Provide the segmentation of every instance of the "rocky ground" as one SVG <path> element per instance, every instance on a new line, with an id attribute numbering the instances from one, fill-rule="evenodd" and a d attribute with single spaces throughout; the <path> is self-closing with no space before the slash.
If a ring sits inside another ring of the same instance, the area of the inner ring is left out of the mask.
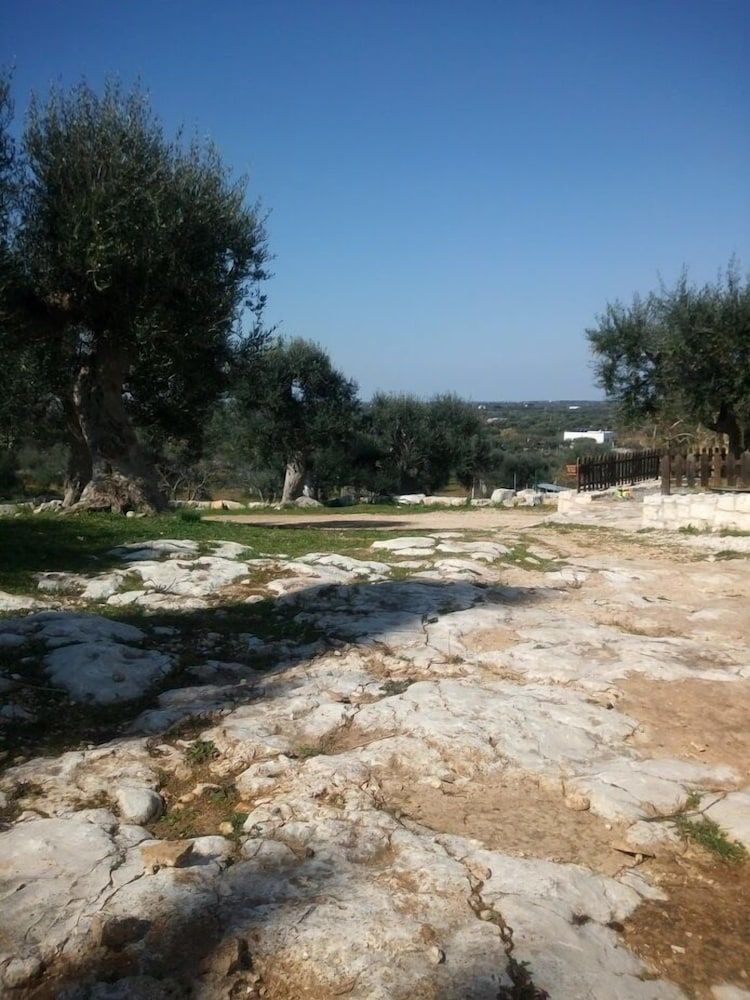
<path id="1" fill-rule="evenodd" d="M 750 845 L 750 566 L 741 539 L 705 539 L 596 526 L 542 518 L 537 513 L 423 515 L 410 525 L 382 524 L 382 536 L 341 553 L 311 551 L 293 558 L 255 551 L 251 526 L 246 543 L 161 539 L 123 545 L 100 573 L 41 573 L 29 594 L 0 595 L 1 714 L 10 747 L 0 779 L 0 970 L 10 998 L 228 998 L 394 1000 L 529 998 L 624 1000 L 750 997 L 749 867 L 742 844 Z"/>

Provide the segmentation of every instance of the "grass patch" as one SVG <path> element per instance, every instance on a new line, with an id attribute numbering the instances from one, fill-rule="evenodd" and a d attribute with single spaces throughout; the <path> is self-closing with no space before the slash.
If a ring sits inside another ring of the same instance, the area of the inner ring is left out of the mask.
<path id="1" fill-rule="evenodd" d="M 748 853 L 745 847 L 739 842 L 730 840 L 725 831 L 713 820 L 705 816 L 697 818 L 686 815 L 681 815 L 674 818 L 674 823 L 679 833 L 686 839 L 699 845 L 725 862 L 733 864 L 741 863 L 747 860 Z"/>
<path id="2" fill-rule="evenodd" d="M 382 684 L 380 689 L 384 696 L 395 696 L 403 694 L 414 682 L 412 679 L 407 679 L 399 680 L 389 679 Z"/>
<path id="3" fill-rule="evenodd" d="M 299 759 L 303 760 L 322 755 L 326 755 L 327 751 L 323 746 L 303 745 L 296 749 L 295 756 Z"/>
<path id="4" fill-rule="evenodd" d="M 160 820 L 151 826 L 151 831 L 157 838 L 174 839 L 185 839 L 210 835 L 220 835 L 232 838 L 238 838 L 248 813 L 237 809 L 239 795 L 234 785 L 228 784 L 216 789 L 207 790 L 197 798 L 188 804 L 170 806 Z M 224 824 L 231 825 L 231 834 L 227 827 L 221 829 Z"/>
<path id="5" fill-rule="evenodd" d="M 109 569 L 123 567 L 122 561 L 106 553 L 124 544 L 167 538 L 195 540 L 203 546 L 210 542 L 236 541 L 256 554 L 285 555 L 296 558 L 314 551 L 345 554 L 366 551 L 371 559 L 370 544 L 378 538 L 396 537 L 404 531 L 385 532 L 362 524 L 361 528 L 338 528 L 334 526 L 299 524 L 296 516 L 290 515 L 283 526 L 245 524 L 230 520 L 212 521 L 184 517 L 186 510 L 131 520 L 118 515 L 95 513 L 66 516 L 43 514 L 18 518 L 0 518 L 0 589 L 12 593 L 31 593 L 37 590 L 35 575 L 44 572 L 67 572 L 97 574 Z M 377 513 L 376 508 L 368 508 L 368 513 Z"/>
<path id="6" fill-rule="evenodd" d="M 517 542 L 506 555 L 502 557 L 502 561 L 529 570 L 541 572 L 549 572 L 560 568 L 566 564 L 561 560 L 544 558 L 534 555 L 527 544 L 523 542 Z"/>
<path id="7" fill-rule="evenodd" d="M 185 756 L 187 762 L 194 766 L 203 764 L 217 757 L 218 751 L 213 741 L 198 738 L 186 751 Z"/>

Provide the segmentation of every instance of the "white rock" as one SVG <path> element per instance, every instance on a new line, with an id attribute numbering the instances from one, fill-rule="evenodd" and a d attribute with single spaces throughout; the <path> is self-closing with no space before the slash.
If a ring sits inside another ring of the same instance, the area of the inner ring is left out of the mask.
<path id="1" fill-rule="evenodd" d="M 426 506 L 435 506 L 462 507 L 466 506 L 466 498 L 462 497 L 444 496 L 425 496 L 421 502 Z M 403 502 L 400 498 L 399 502 Z"/>
<path id="2" fill-rule="evenodd" d="M 732 984 L 722 984 L 711 987 L 711 993 L 714 1000 L 750 1000 L 750 991 Z"/>
<path id="3" fill-rule="evenodd" d="M 720 825 L 726 832 L 732 840 L 736 840 L 743 844 L 746 848 L 750 848 L 750 788 L 739 791 L 731 792 L 721 799 L 708 807 L 705 811 L 705 815 Z"/>
<path id="4" fill-rule="evenodd" d="M 82 597 L 87 600 L 96 601 L 104 601 L 113 595 L 117 593 L 123 581 L 125 574 L 116 571 L 90 580 L 85 587 L 82 593 Z"/>
<path id="5" fill-rule="evenodd" d="M 5 623 L 7 627 L 12 627 L 14 631 L 30 635 L 51 647 L 61 646 L 69 643 L 96 642 L 137 642 L 144 638 L 145 633 L 136 627 L 92 614 L 63 611 L 46 611 L 31 615 L 23 619 Z"/>
<path id="6" fill-rule="evenodd" d="M 407 536 L 390 539 L 384 539 L 373 542 L 370 548 L 398 552 L 404 549 L 414 550 L 433 549 L 436 543 L 436 538 L 432 536 Z"/>
<path id="7" fill-rule="evenodd" d="M 247 556 L 252 552 L 252 548 L 248 545 L 230 541 L 225 541 L 220 543 L 214 543 L 213 555 L 218 558 L 227 559 L 239 559 Z"/>
<path id="8" fill-rule="evenodd" d="M 159 818 L 163 810 L 163 802 L 160 796 L 150 788 L 131 785 L 123 785 L 116 788 L 115 796 L 120 815 L 125 822 L 141 825 L 151 822 Z"/>
<path id="9" fill-rule="evenodd" d="M 43 661 L 46 672 L 55 686 L 62 687 L 76 700 L 91 701 L 103 704 L 134 699 L 140 697 L 157 681 L 170 671 L 172 664 L 171 658 L 166 654 L 156 651 L 138 649 L 112 642 L 101 641 L 77 643 L 61 647 L 48 654 Z"/>
<path id="10" fill-rule="evenodd" d="M 212 835 L 192 839 L 192 845 L 191 858 L 200 858 L 209 861 L 222 860 L 230 856 L 234 850 L 234 845 L 232 841 L 222 836 Z"/>
<path id="11" fill-rule="evenodd" d="M 11 612 L 35 609 L 47 606 L 44 602 L 28 596 L 11 594 L 0 591 L 0 611 L 11 611 Z"/>
<path id="12" fill-rule="evenodd" d="M 155 539 L 142 542 L 129 543 L 113 549 L 107 553 L 128 562 L 146 560 L 151 560 L 160 555 L 175 555 L 183 557 L 189 557 L 198 553 L 199 549 L 199 543 L 192 540 L 162 539 Z"/>

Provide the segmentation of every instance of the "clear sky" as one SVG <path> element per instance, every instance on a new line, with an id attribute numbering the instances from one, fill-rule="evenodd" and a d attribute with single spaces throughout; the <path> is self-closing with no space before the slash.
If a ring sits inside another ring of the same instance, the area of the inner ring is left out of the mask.
<path id="1" fill-rule="evenodd" d="M 584 331 L 605 302 L 674 278 L 684 262 L 696 280 L 712 278 L 734 252 L 750 268 L 750 0 L 574 0 L 494 2 L 475 0 L 88 0 L 4 0 L 0 6 L 0 64 L 14 64 L 18 111 L 23 112 L 30 90 L 44 93 L 52 81 L 75 82 L 82 74 L 97 87 L 109 72 L 129 82 L 140 76 L 169 129 L 182 122 L 212 136 L 237 172 L 250 172 L 251 190 L 271 212 L 268 227 L 274 260 L 267 318 L 288 334 L 318 339 L 368 396 L 376 388 L 428 394 L 449 389 L 475 399 L 596 397 Z"/>

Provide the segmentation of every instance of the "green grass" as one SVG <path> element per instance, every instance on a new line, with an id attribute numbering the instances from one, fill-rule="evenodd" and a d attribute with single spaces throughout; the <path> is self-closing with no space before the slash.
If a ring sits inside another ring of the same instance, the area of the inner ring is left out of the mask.
<path id="1" fill-rule="evenodd" d="M 731 841 L 724 830 L 713 820 L 705 816 L 698 818 L 693 818 L 687 815 L 675 816 L 674 823 L 679 833 L 685 838 L 698 844 L 725 862 L 736 864 L 747 860 L 748 852 L 742 844 L 736 841 Z"/>
<path id="2" fill-rule="evenodd" d="M 390 533 L 368 527 L 347 528 L 298 526 L 295 517 L 289 517 L 289 525 L 273 526 L 186 519 L 175 512 L 147 518 L 131 519 L 109 514 L 37 515 L 15 518 L 0 518 L 0 589 L 12 593 L 33 593 L 36 589 L 35 575 L 42 572 L 73 572 L 93 575 L 116 566 L 122 568 L 122 561 L 106 554 L 111 548 L 128 543 L 162 538 L 191 539 L 203 544 L 213 541 L 235 541 L 259 553 L 273 555 L 282 553 L 294 558 L 313 551 L 334 552 L 346 554 L 368 553 L 372 541 L 401 533 L 396 528 Z"/>
<path id="3" fill-rule="evenodd" d="M 198 738 L 186 751 L 185 756 L 188 762 L 194 766 L 208 762 L 218 755 L 217 749 L 213 741 Z"/>

